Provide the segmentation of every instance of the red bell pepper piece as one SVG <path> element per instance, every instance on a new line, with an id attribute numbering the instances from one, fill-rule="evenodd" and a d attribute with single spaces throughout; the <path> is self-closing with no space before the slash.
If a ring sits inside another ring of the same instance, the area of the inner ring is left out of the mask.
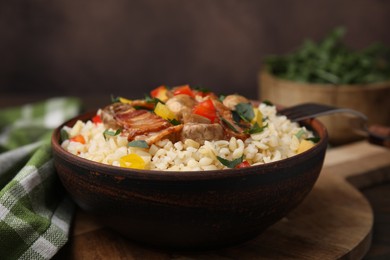
<path id="1" fill-rule="evenodd" d="M 206 99 L 206 100 L 199 103 L 195 105 L 193 109 L 193 113 L 207 118 L 208 118 L 213 124 L 217 118 L 217 114 L 216 109 L 211 99 Z"/>
<path id="2" fill-rule="evenodd" d="M 101 123 L 102 123 L 102 119 L 101 118 L 99 115 L 95 115 L 92 119 L 92 122 L 96 124 Z"/>
<path id="3" fill-rule="evenodd" d="M 150 92 L 150 96 L 153 98 L 155 98 L 159 96 L 161 92 L 166 91 L 167 89 L 165 85 L 162 85 L 154 89 Z"/>
<path id="4" fill-rule="evenodd" d="M 189 85 L 184 85 L 179 87 L 178 87 L 174 90 L 173 94 L 176 95 L 182 94 L 192 96 L 190 97 L 194 97 L 195 96 L 193 91 L 192 90 Z"/>
<path id="5" fill-rule="evenodd" d="M 250 167 L 250 165 L 248 161 L 244 161 L 242 162 L 235 167 L 236 168 L 243 168 Z"/>

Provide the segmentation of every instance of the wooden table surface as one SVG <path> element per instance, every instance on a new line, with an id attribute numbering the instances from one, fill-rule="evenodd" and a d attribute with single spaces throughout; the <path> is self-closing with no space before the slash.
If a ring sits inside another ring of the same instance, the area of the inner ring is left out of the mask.
<path id="1" fill-rule="evenodd" d="M 364 259 L 390 259 L 390 212 L 389 208 L 390 202 L 390 169 L 389 165 L 390 159 L 390 155 L 387 150 L 371 145 L 364 141 L 335 148 L 331 148 L 327 155 L 325 164 L 327 171 L 334 172 L 341 175 L 345 172 L 352 176 L 343 176 L 356 187 L 357 187 L 369 202 L 372 208 L 374 224 L 372 230 L 372 239 L 369 250 L 364 253 Z M 38 95 L 34 97 L 0 95 L 0 108 L 19 105 L 34 101 L 42 100 L 42 95 Z M 83 99 L 86 110 L 97 108 L 105 104 L 109 100 L 105 97 L 87 97 Z M 55 259 L 67 259 L 72 258 L 70 254 L 72 243 L 68 243 L 55 257 Z M 116 234 L 107 229 L 103 229 L 102 236 L 113 241 L 120 241 Z M 88 217 L 79 212 L 77 216 L 79 218 Z M 351 168 L 356 170 L 357 174 L 351 173 Z M 349 255 L 345 258 L 354 259 L 353 255 Z M 89 226 L 93 229 L 100 226 L 97 222 L 95 227 Z M 142 249 L 135 252 L 142 255 Z M 138 256 L 130 259 L 143 259 Z M 225 259 L 232 259 L 227 254 Z M 88 219 L 87 222 L 94 223 Z M 94 250 L 93 247 L 88 250 Z"/>

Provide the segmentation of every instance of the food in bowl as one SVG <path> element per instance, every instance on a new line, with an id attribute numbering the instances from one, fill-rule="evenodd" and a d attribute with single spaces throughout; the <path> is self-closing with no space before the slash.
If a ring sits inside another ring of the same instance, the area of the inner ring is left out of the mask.
<path id="1" fill-rule="evenodd" d="M 94 111 L 77 116 L 55 129 L 52 136 L 52 143 L 54 164 L 62 184 L 78 207 L 97 218 L 105 225 L 134 241 L 158 247 L 176 249 L 212 249 L 241 243 L 255 237 L 285 216 L 302 202 L 312 189 L 320 173 L 326 152 L 328 136 L 325 127 L 316 119 L 304 120 L 300 125 L 292 124 L 285 118 L 275 115 L 276 124 L 272 118 L 275 110 L 274 106 L 252 102 L 257 110 L 262 111 L 262 131 L 258 133 L 246 133 L 243 139 L 227 135 L 217 140 L 199 140 L 198 153 L 201 146 L 230 142 L 233 137 L 237 142 L 248 142 L 253 134 L 261 136 L 262 142 L 269 138 L 262 148 L 272 160 L 272 153 L 281 149 L 279 143 L 299 139 L 288 144 L 298 147 L 303 143 L 309 144 L 301 147 L 310 147 L 307 151 L 299 153 L 295 148 L 293 154 L 285 159 L 255 163 L 251 165 L 232 166 L 231 162 L 250 162 L 251 157 L 245 154 L 245 148 L 240 147 L 230 150 L 229 146 L 224 146 L 227 156 L 210 153 L 218 159 L 212 162 L 222 169 L 206 171 L 201 166 L 192 168 L 171 164 L 163 170 L 152 169 L 153 159 L 140 170 L 133 164 L 120 167 L 107 163 L 98 162 L 79 156 L 86 151 L 80 150 L 80 155 L 76 149 L 73 154 L 64 149 L 66 141 L 82 148 L 81 142 L 89 143 L 91 139 L 88 135 L 79 135 L 77 128 L 83 128 L 84 124 L 103 128 L 95 134 L 101 138 L 103 148 L 112 143 L 129 130 L 114 127 L 108 128 L 104 123 L 106 119 L 104 114 L 112 104 L 98 112 Z M 148 139 L 159 137 L 157 130 L 144 135 L 136 135 L 133 139 L 123 138 L 125 150 L 146 152 L 154 146 L 158 148 L 156 153 L 169 154 L 184 161 L 177 153 L 186 153 L 176 147 L 180 141 L 185 148 L 185 143 L 194 139 L 164 141 L 165 137 L 160 140 Z M 121 98 L 114 107 L 130 102 L 133 106 L 135 102 Z M 291 126 L 286 135 L 280 135 L 277 129 L 287 129 Z M 115 145 L 106 150 L 108 157 L 116 149 Z M 314 144 L 308 139 L 312 136 L 319 137 L 318 142 Z M 222 122 L 221 126 L 228 130 L 228 125 Z M 233 153 L 238 150 L 242 150 L 233 158 Z M 168 89 L 158 93 L 166 93 L 169 97 Z M 197 92 L 187 87 L 183 90 Z M 252 128 L 252 123 L 242 131 Z M 217 156 L 227 159 L 219 161 Z M 148 148 L 139 147 L 146 143 Z M 127 146 L 135 143 L 137 147 Z M 227 111 L 232 115 L 234 110 Z M 175 171 L 175 167 L 183 169 Z M 222 164 L 227 161 L 227 166 Z"/>
<path id="2" fill-rule="evenodd" d="M 98 110 L 96 114 L 86 122 L 79 120 L 72 126 L 63 126 L 62 131 L 63 136 L 61 146 L 67 151 L 83 158 L 97 162 L 115 166 L 139 169 L 173 171 L 192 171 L 215 170 L 245 167 L 272 162 L 291 157 L 314 146 L 316 140 L 312 132 L 305 127 L 291 121 L 284 116 L 278 115 L 276 107 L 269 102 L 255 103 L 240 95 L 235 94 L 219 97 L 213 92 L 197 90 L 186 85 L 169 89 L 165 86 L 161 86 L 151 91 L 149 96 L 143 99 L 133 100 L 122 98 L 116 98 L 112 104 Z"/>

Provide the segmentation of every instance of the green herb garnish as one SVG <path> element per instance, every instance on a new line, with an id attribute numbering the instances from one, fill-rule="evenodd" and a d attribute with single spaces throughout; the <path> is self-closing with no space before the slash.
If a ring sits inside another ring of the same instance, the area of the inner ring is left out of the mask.
<path id="1" fill-rule="evenodd" d="M 164 104 L 166 103 L 157 98 L 153 98 L 148 95 L 145 94 L 145 100 L 147 103 L 151 103 L 156 104 L 159 102 L 163 104 Z"/>
<path id="2" fill-rule="evenodd" d="M 120 129 L 115 130 L 117 131 L 113 131 L 106 129 L 103 133 L 103 135 L 106 141 L 107 139 L 107 137 L 111 136 L 115 136 L 120 134 L 122 130 Z"/>
<path id="3" fill-rule="evenodd" d="M 65 140 L 69 139 L 69 135 L 67 131 L 65 129 L 61 129 L 60 132 L 60 138 L 61 142 L 65 141 Z"/>
<path id="4" fill-rule="evenodd" d="M 263 132 L 266 127 L 268 127 L 268 124 L 266 124 L 260 127 L 258 123 L 256 122 L 251 128 L 244 131 L 246 133 L 250 134 L 254 134 Z"/>
<path id="5" fill-rule="evenodd" d="M 254 116 L 253 106 L 249 103 L 240 103 L 235 106 L 235 108 L 237 113 L 244 121 L 249 122 L 253 119 L 255 115 Z"/>
<path id="6" fill-rule="evenodd" d="M 294 135 L 299 139 L 300 139 L 305 132 L 303 129 L 301 129 Z"/>
<path id="7" fill-rule="evenodd" d="M 193 89 L 202 93 L 206 94 L 212 92 L 208 89 L 203 87 L 198 86 L 200 87 L 194 87 Z"/>
<path id="8" fill-rule="evenodd" d="M 313 143 L 317 143 L 321 140 L 320 137 L 310 137 L 312 138 L 308 138 L 305 140 L 312 141 Z"/>
<path id="9" fill-rule="evenodd" d="M 175 125 L 180 125 L 181 123 L 179 120 L 175 119 L 168 119 L 168 120 L 172 125 L 177 126 Z"/>
<path id="10" fill-rule="evenodd" d="M 268 106 L 274 106 L 274 105 L 271 101 L 267 100 L 263 100 L 265 101 L 262 101 L 262 103 Z"/>
<path id="11" fill-rule="evenodd" d="M 111 101 L 112 103 L 116 103 L 120 102 L 120 99 L 119 101 L 120 97 L 112 95 L 111 96 Z"/>
<path id="12" fill-rule="evenodd" d="M 244 157 L 242 156 L 233 160 L 228 160 L 221 157 L 217 156 L 217 159 L 225 166 L 229 168 L 235 168 L 236 166 L 242 162 Z"/>
<path id="13" fill-rule="evenodd" d="M 232 130 L 237 133 L 239 132 L 229 121 L 222 117 L 219 118 Z"/>
<path id="14" fill-rule="evenodd" d="M 146 141 L 142 140 L 134 140 L 130 142 L 129 141 L 128 146 L 133 147 L 145 148 L 149 148 L 149 146 Z"/>
<path id="15" fill-rule="evenodd" d="M 234 122 L 236 122 L 236 124 L 240 124 L 241 120 L 241 118 L 239 114 L 238 115 L 237 111 L 233 110 L 234 111 L 231 111 Z"/>

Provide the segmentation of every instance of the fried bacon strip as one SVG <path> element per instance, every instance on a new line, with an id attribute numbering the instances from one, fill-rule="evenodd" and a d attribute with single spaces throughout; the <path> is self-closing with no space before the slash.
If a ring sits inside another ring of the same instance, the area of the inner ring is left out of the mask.
<path id="1" fill-rule="evenodd" d="M 169 122 L 154 114 L 149 111 L 145 110 L 134 110 L 123 113 L 119 113 L 115 116 L 118 122 L 123 128 L 123 132 L 127 134 L 129 141 L 134 140 L 135 136 L 141 135 L 152 132 L 158 132 L 167 128 L 171 126 Z"/>
<path id="2" fill-rule="evenodd" d="M 123 134 L 126 134 L 129 141 L 136 140 L 145 140 L 149 144 L 154 143 L 177 131 L 181 131 L 181 127 L 176 127 L 166 120 L 147 110 L 141 109 L 137 110 L 131 104 L 115 103 L 106 107 L 102 111 L 102 119 L 105 124 L 113 128 L 121 128 Z"/>

